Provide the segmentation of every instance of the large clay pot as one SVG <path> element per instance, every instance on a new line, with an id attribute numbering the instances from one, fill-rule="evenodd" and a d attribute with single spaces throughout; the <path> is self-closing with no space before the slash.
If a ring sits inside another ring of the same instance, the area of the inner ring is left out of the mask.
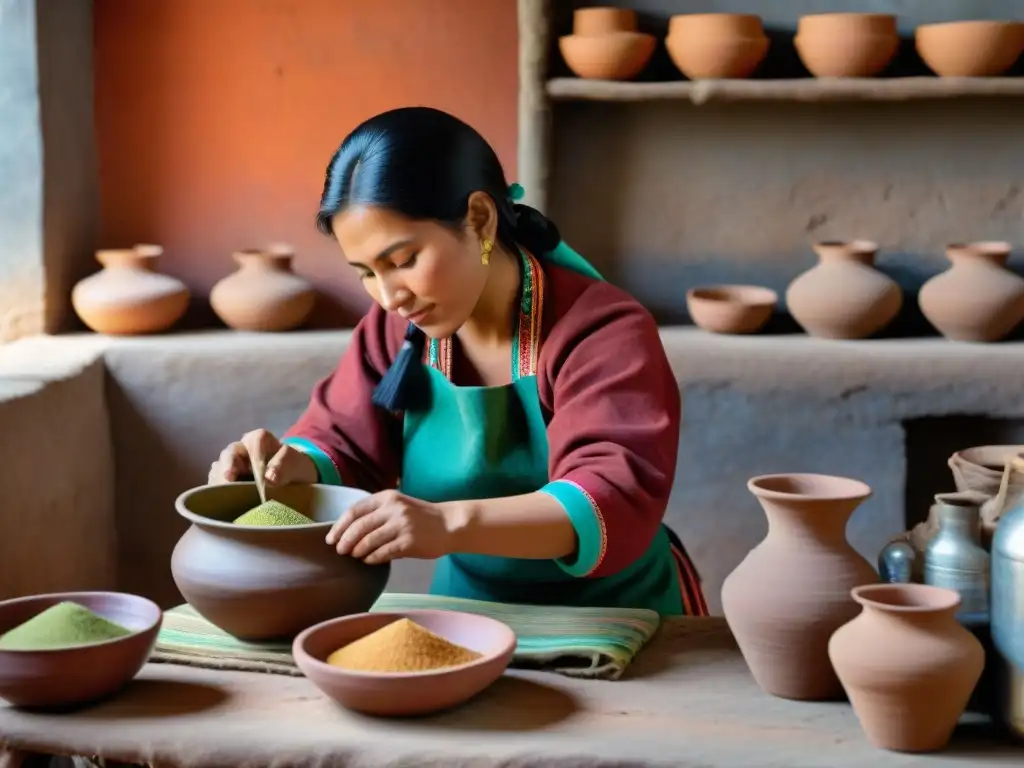
<path id="1" fill-rule="evenodd" d="M 960 341 L 991 342 L 1005 338 L 1024 318 L 1024 279 L 1004 267 L 1013 248 L 1007 242 L 974 242 L 947 246 L 946 255 L 952 265 L 948 270 L 928 280 L 921 288 L 918 299 L 920 309 L 930 323 L 948 339 Z"/>
<path id="2" fill-rule="evenodd" d="M 176 501 L 177 512 L 192 524 L 177 544 L 172 554 L 171 569 L 175 583 L 187 602 L 212 624 L 242 640 L 292 638 L 305 628 L 325 620 L 367 611 L 383 592 L 390 573 L 389 565 L 371 566 L 351 557 L 342 557 L 324 540 L 333 523 L 351 504 L 368 494 L 356 489 L 318 484 L 289 486 L 274 490 L 273 497 L 318 522 L 312 525 L 285 527 L 236 526 L 231 521 L 261 502 L 254 482 L 201 486 L 183 493 Z"/>
<path id="3" fill-rule="evenodd" d="M 233 257 L 239 266 L 239 270 L 219 281 L 213 288 L 210 295 L 210 303 L 217 315 L 229 327 L 239 330 L 269 332 L 280 332 L 294 329 L 305 323 L 314 307 L 316 297 L 314 287 L 291 270 L 294 253 L 290 247 L 281 244 L 266 250 L 245 250 L 236 252 Z"/>
<path id="4" fill-rule="evenodd" d="M 96 252 L 96 259 L 103 266 L 102 270 L 78 282 L 72 290 L 71 301 L 78 316 L 90 329 L 98 333 L 117 335 L 137 335 L 162 332 L 174 325 L 187 310 L 190 298 L 190 291 L 180 280 L 157 272 L 156 267 L 163 250 L 159 245 L 139 245 L 130 249 L 105 249 Z"/>
<path id="5" fill-rule="evenodd" d="M 876 571 L 847 541 L 845 531 L 850 515 L 872 492 L 868 485 L 855 479 L 817 474 L 775 474 L 751 478 L 747 486 L 764 508 L 769 524 L 767 537 L 751 551 L 722 584 L 722 603 L 725 617 L 746 662 L 760 688 L 771 694 L 788 699 L 823 700 L 839 698 L 843 690 L 828 658 L 828 641 L 834 630 L 857 615 L 857 607 L 849 595 L 852 588 L 877 581 Z"/>
<path id="6" fill-rule="evenodd" d="M 896 318 L 903 304 L 903 293 L 899 284 L 873 267 L 878 248 L 871 240 L 818 242 L 812 246 L 819 259 L 819 263 L 793 280 L 786 292 L 787 307 L 794 319 L 812 336 L 836 339 L 858 339 L 870 336 L 881 330 Z"/>
<path id="7" fill-rule="evenodd" d="M 858 616 L 835 632 L 829 643 L 829 655 L 868 740 L 876 747 L 897 751 L 922 752 L 938 750 L 946 745 L 982 673 L 985 655 L 981 643 L 953 617 L 961 603 L 957 591 L 922 584 L 878 584 L 853 589 L 852 596 L 864 609 Z"/>
<path id="8" fill-rule="evenodd" d="M 670 57 L 678 69 L 689 79 L 747 78 L 756 70 L 767 54 L 770 44 L 769 38 L 765 35 L 760 17 L 752 14 L 724 13 L 694 13 L 673 15 L 670 19 L 669 30 L 665 44 Z"/>

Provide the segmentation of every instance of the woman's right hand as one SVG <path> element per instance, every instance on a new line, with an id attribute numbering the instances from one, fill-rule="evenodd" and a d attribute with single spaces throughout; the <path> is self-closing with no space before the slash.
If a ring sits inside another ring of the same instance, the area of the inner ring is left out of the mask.
<path id="1" fill-rule="evenodd" d="M 224 484 L 251 477 L 253 473 L 252 466 L 261 464 L 265 466 L 265 481 L 268 486 L 281 486 L 296 483 L 317 483 L 319 476 L 315 463 L 308 455 L 288 445 L 283 445 L 277 437 L 267 430 L 259 429 L 245 434 L 241 439 L 227 446 L 209 469 L 208 484 Z"/>

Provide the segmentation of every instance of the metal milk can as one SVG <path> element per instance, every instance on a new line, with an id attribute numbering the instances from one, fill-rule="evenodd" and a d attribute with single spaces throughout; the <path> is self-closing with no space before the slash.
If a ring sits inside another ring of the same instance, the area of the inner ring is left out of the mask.
<path id="1" fill-rule="evenodd" d="M 991 632 L 993 645 L 997 656 L 997 686 L 999 690 L 1001 716 L 1005 725 L 1020 736 L 1024 736 L 1024 501 L 1019 501 L 999 519 L 992 542 L 991 563 Z"/>
<path id="2" fill-rule="evenodd" d="M 971 492 L 936 494 L 933 513 L 938 529 L 925 548 L 923 555 L 923 582 L 959 592 L 962 601 L 956 615 L 961 624 L 982 625 L 989 623 L 990 570 L 990 556 L 981 543 L 981 520 L 980 507 L 986 498 Z"/>

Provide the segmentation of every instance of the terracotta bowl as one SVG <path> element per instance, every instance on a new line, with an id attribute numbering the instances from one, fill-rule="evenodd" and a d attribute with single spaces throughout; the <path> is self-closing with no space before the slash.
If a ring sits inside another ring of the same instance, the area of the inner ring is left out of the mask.
<path id="1" fill-rule="evenodd" d="M 172 577 L 184 598 L 200 615 L 227 633 L 244 640 L 290 639 L 308 626 L 333 618 L 367 611 L 383 592 L 391 571 L 388 565 L 370 566 L 357 559 L 341 556 L 324 540 L 332 524 L 354 502 L 368 495 L 363 491 L 340 486 L 314 484 L 289 486 L 272 491 L 272 497 L 313 519 L 314 524 L 283 527 L 238 526 L 230 522 L 261 502 L 254 482 L 243 482 L 202 486 L 184 492 L 176 501 L 176 511 L 192 525 L 175 546 L 171 560 Z"/>
<path id="2" fill-rule="evenodd" d="M 899 37 L 895 17 L 889 14 L 855 13 L 827 13 L 802 16 L 799 20 L 794 43 L 798 54 L 805 67 L 816 77 L 873 77 L 882 72 L 895 56 L 899 47 Z"/>
<path id="3" fill-rule="evenodd" d="M 744 78 L 753 73 L 767 54 L 770 43 L 764 32 L 761 17 L 751 14 L 719 13 L 674 14 L 669 20 L 669 33 L 664 43 L 673 62 L 684 75 L 692 79 L 731 78 Z"/>
<path id="4" fill-rule="evenodd" d="M 580 36 L 593 36 L 622 31 L 635 31 L 637 27 L 637 16 L 635 10 L 615 7 L 593 7 L 574 10 L 573 19 L 573 34 Z"/>
<path id="5" fill-rule="evenodd" d="M 915 47 L 922 60 L 938 75 L 945 77 L 992 77 L 1002 75 L 1014 65 L 1024 51 L 1024 23 L 1009 21 L 993 21 L 977 20 L 920 25 L 915 32 Z"/>
<path id="6" fill-rule="evenodd" d="M 778 294 L 771 289 L 750 285 L 721 285 L 693 288 L 686 293 L 687 309 L 695 324 L 706 331 L 725 334 L 744 334 L 757 332 L 767 323 L 778 300 Z"/>
<path id="7" fill-rule="evenodd" d="M 344 707 L 370 715 L 396 717 L 429 714 L 462 704 L 488 687 L 502 676 L 512 659 L 516 646 L 516 635 L 506 624 L 491 618 L 464 612 L 433 610 L 411 610 L 391 613 L 368 613 L 325 622 L 303 631 L 293 642 L 293 656 L 298 667 L 323 693 Z M 325 664 L 325 659 L 338 648 L 375 631 L 400 618 L 407 618 L 454 643 L 482 654 L 480 659 L 463 665 L 434 671 L 403 673 L 377 673 L 349 671 Z"/>
<path id="8" fill-rule="evenodd" d="M 591 36 L 570 35 L 559 38 L 559 48 L 568 66 L 577 76 L 587 79 L 616 80 L 628 80 L 639 74 L 649 62 L 655 50 L 656 40 L 652 35 L 636 32 L 620 31 L 606 34 Z"/>
<path id="9" fill-rule="evenodd" d="M 135 677 L 147 661 L 153 649 L 162 621 L 162 610 L 150 600 L 136 595 L 112 592 L 68 592 L 19 598 L 0 602 L 0 636 L 59 602 L 72 601 L 130 630 L 132 634 L 117 639 L 68 648 L 32 651 L 0 650 L 0 697 L 16 707 L 35 708 L 71 707 L 97 701 L 115 693 Z"/>

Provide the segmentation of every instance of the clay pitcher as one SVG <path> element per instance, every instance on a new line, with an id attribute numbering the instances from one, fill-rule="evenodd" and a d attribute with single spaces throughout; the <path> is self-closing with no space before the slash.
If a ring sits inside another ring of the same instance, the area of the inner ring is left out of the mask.
<path id="1" fill-rule="evenodd" d="M 156 271 L 158 261 L 163 252 L 162 247 L 154 245 L 139 245 L 129 249 L 105 249 L 96 252 L 96 260 L 103 266 L 102 270 L 78 282 L 72 290 L 71 301 L 78 316 L 90 329 L 98 333 L 114 335 L 129 335 L 157 333 L 167 330 L 179 320 L 188 308 L 190 297 L 189 289 L 179 280 Z"/>
<path id="2" fill-rule="evenodd" d="M 310 525 L 279 527 L 239 526 L 230 522 L 261 502 L 254 482 L 236 483 L 202 486 L 183 493 L 176 501 L 176 509 L 191 525 L 176 545 L 171 558 L 171 573 L 182 596 L 199 614 L 224 631 L 242 640 L 291 639 L 303 629 L 328 619 L 368 611 L 386 587 L 390 566 L 370 566 L 355 558 L 341 556 L 324 540 L 334 521 L 353 503 L 369 494 L 352 488 L 316 484 L 288 486 L 274 490 L 272 497 L 316 521 Z"/>
<path id="3" fill-rule="evenodd" d="M 945 252 L 952 266 L 946 271 L 928 280 L 921 288 L 918 299 L 921 311 L 931 324 L 948 339 L 960 341 L 991 342 L 1005 338 L 1024 318 L 1024 279 L 1004 267 L 1011 253 L 1012 245 L 1004 242 L 975 242 L 949 245 Z"/>
<path id="4" fill-rule="evenodd" d="M 786 302 L 791 315 L 812 336 L 836 339 L 858 339 L 868 337 L 881 330 L 894 320 L 902 308 L 903 292 L 896 282 L 873 267 L 878 248 L 872 241 L 822 241 L 811 246 L 819 258 L 819 263 L 796 278 L 787 288 Z"/>
<path id="5" fill-rule="evenodd" d="M 768 518 L 768 534 L 725 580 L 722 590 L 723 612 L 740 650 L 758 685 L 770 694 L 789 699 L 824 700 L 841 697 L 843 690 L 828 658 L 828 642 L 833 631 L 859 612 L 849 593 L 854 587 L 877 582 L 875 569 L 846 541 L 846 526 L 855 509 L 872 494 L 869 486 L 859 480 L 818 474 L 775 474 L 752 478 L 747 486 L 761 504 Z"/>
<path id="6" fill-rule="evenodd" d="M 293 251 L 288 245 L 277 245 L 265 251 L 251 249 L 237 252 L 232 256 L 239 266 L 237 271 L 218 282 L 211 291 L 210 302 L 217 315 L 226 325 L 237 330 L 268 332 L 282 332 L 297 328 L 306 322 L 315 305 L 315 290 L 307 281 L 292 271 Z"/>
<path id="7" fill-rule="evenodd" d="M 864 608 L 858 616 L 835 632 L 829 643 L 829 655 L 869 742 L 879 748 L 906 752 L 928 752 L 945 747 L 983 671 L 985 656 L 982 644 L 955 619 L 961 597 L 953 590 L 921 584 L 880 584 L 854 588 L 852 598 Z"/>

